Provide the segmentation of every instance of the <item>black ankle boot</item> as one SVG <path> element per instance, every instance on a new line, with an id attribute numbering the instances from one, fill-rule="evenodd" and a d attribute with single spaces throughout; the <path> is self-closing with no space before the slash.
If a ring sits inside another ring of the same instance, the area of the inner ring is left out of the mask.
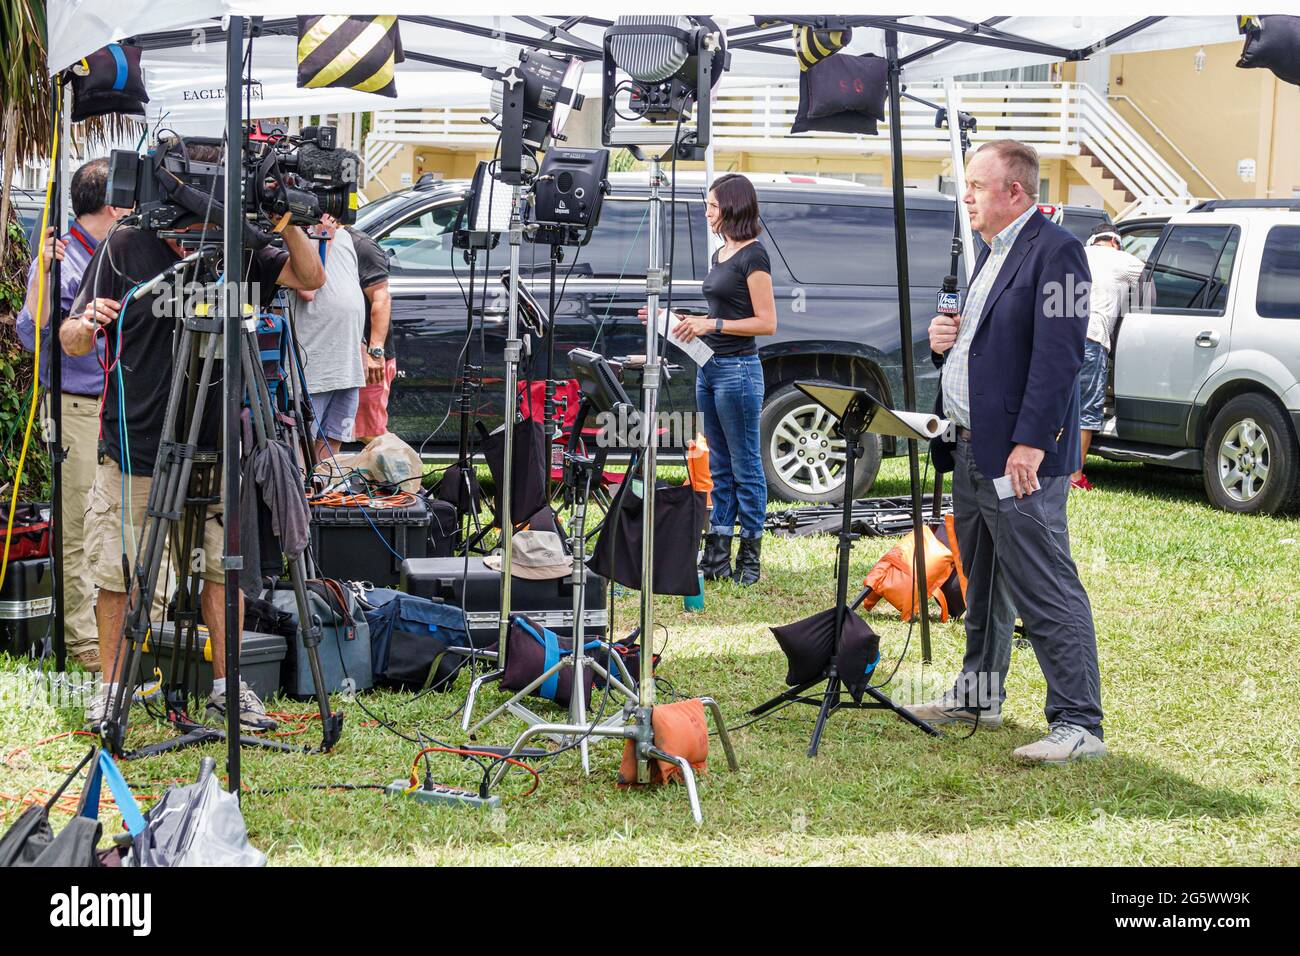
<path id="1" fill-rule="evenodd" d="M 705 537 L 705 546 L 701 566 L 704 578 L 708 581 L 731 578 L 733 573 L 732 569 L 731 558 L 733 536 L 716 533 L 708 533 Z"/>
<path id="2" fill-rule="evenodd" d="M 743 586 L 751 586 L 760 580 L 760 566 L 761 536 L 750 538 L 741 536 L 733 580 Z"/>

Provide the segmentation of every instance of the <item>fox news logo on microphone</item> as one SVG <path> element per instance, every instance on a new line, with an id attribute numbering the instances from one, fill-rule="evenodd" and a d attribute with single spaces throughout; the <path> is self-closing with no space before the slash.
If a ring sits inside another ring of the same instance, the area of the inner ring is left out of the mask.
<path id="1" fill-rule="evenodd" d="M 957 315 L 960 311 L 960 293 L 957 291 L 945 291 L 937 292 L 937 313 L 945 315 Z"/>

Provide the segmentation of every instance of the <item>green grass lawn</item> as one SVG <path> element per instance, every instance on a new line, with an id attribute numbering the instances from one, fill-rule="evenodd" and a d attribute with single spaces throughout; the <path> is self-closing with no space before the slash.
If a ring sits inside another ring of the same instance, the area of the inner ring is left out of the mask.
<path id="1" fill-rule="evenodd" d="M 843 712 L 833 717 L 817 760 L 803 756 L 815 712 L 794 707 L 734 734 L 741 770 L 731 774 L 715 745 L 701 789 L 705 825 L 695 828 L 680 788 L 635 792 L 616 790 L 617 745 L 597 745 L 592 775 L 583 777 L 574 753 L 549 765 L 534 796 L 508 798 L 496 814 L 422 805 L 371 791 L 290 790 L 246 795 L 243 806 L 253 842 L 277 865 L 406 864 L 900 863 L 905 864 L 1295 864 L 1300 861 L 1300 597 L 1300 521 L 1235 517 L 1210 509 L 1195 477 L 1096 462 L 1088 470 L 1099 490 L 1071 496 L 1072 545 L 1097 617 L 1109 757 L 1079 766 L 1024 768 L 1012 762 L 1010 751 L 1042 734 L 1044 685 L 1031 649 L 1014 651 L 1003 729 L 931 740 L 888 714 Z M 683 614 L 680 598 L 659 598 L 656 608 L 670 638 L 660 672 L 682 694 L 715 696 L 732 722 L 783 686 L 785 663 L 768 629 L 830 605 L 833 595 L 834 538 L 786 540 L 769 537 L 764 543 L 764 580 L 752 590 L 710 585 L 703 614 Z M 339 748 L 328 756 L 280 756 L 244 752 L 244 780 L 258 790 L 331 783 L 386 783 L 407 773 L 416 748 L 366 721 L 354 702 Z M 22 692 L 9 659 L 0 735 L 3 752 L 80 725 L 80 712 L 54 709 Z M 453 693 L 422 698 L 390 692 L 368 695 L 365 704 L 401 726 L 458 743 L 463 739 L 451 715 L 468 687 L 463 679 Z M 54 786 L 85 746 L 81 740 L 61 740 L 0 763 L 0 791 L 15 796 Z M 960 661 L 964 639 L 959 622 L 934 626 L 934 663 L 924 668 L 914 639 L 891 687 L 897 695 L 942 690 Z M 194 775 L 198 752 L 126 765 L 126 777 L 141 793 L 159 794 L 167 782 Z M 906 628 L 891 609 L 871 614 L 888 664 L 903 651 Z M 873 494 L 906 494 L 906 462 L 887 462 Z M 870 538 L 858 543 L 852 571 L 857 581 L 892 542 Z M 472 786 L 476 778 L 458 760 L 440 756 L 433 771 L 443 781 Z M 488 728 L 485 742 L 507 744 L 522 725 L 507 717 Z M 168 736 L 136 709 L 131 743 Z M 617 604 L 620 633 L 630 627 L 637 608 L 632 594 Z M 508 778 L 503 792 L 521 795 L 528 780 Z M 277 709 L 306 710 L 303 704 L 280 701 Z M 483 708 L 503 699 L 489 689 Z M 0 806 L 13 820 L 15 803 Z"/>

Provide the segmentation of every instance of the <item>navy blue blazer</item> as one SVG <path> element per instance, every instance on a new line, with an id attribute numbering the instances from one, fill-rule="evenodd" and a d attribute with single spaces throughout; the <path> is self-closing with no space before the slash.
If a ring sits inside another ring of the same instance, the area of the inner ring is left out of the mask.
<path id="1" fill-rule="evenodd" d="M 1080 409 L 1077 377 L 1082 363 L 1087 332 L 1090 273 L 1082 244 L 1069 231 L 1036 214 L 1025 223 L 995 281 L 970 348 L 969 360 L 972 448 L 978 468 L 989 479 L 1001 477 L 1012 448 L 1018 443 L 1042 449 L 1046 454 L 1037 472 L 1041 476 L 1069 475 L 1080 466 Z M 932 459 L 940 472 L 953 470 L 952 445 L 936 438 L 932 443 Z M 984 265 L 991 251 L 986 246 L 977 261 L 976 275 Z M 940 387 L 935 412 L 943 417 L 943 393 Z M 944 355 L 931 354 L 942 375 Z"/>

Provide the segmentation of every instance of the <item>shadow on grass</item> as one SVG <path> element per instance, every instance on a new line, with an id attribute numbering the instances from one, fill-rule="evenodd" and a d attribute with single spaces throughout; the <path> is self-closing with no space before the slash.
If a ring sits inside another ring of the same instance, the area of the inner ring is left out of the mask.
<path id="1" fill-rule="evenodd" d="M 620 841 L 652 841 L 652 846 L 747 843 L 794 849 L 800 836 L 855 838 L 883 832 L 918 836 L 955 835 L 1054 821 L 1081 828 L 1075 839 L 1088 839 L 1085 828 L 1100 817 L 1152 821 L 1238 818 L 1264 813 L 1270 805 L 1251 793 L 1204 786 L 1165 765 L 1125 752 L 1123 740 L 1105 760 L 1055 767 L 1025 767 L 1011 759 L 1011 750 L 1040 736 L 1043 728 L 1014 722 L 963 740 L 967 727 L 935 741 L 886 712 L 841 711 L 831 717 L 818 758 L 805 757 L 816 709 L 792 706 L 733 735 L 741 770 L 730 773 L 716 739 L 711 747 L 709 774 L 700 780 L 705 827 L 698 831 L 690 821 L 685 793 L 678 787 L 628 791 L 615 788 L 620 746 L 607 743 L 594 748 L 590 777 L 582 774 L 576 753 L 564 754 L 547 768 L 535 797 L 507 800 L 505 817 L 497 818 L 358 793 L 325 797 L 300 793 L 251 797 L 244 802 L 250 826 L 259 841 L 308 847 L 323 838 L 388 852 L 418 843 L 439 857 L 519 843 L 540 859 L 582 846 L 597 852 L 606 843 L 616 855 Z M 779 653 L 678 659 L 669 676 L 683 693 L 715 695 L 731 723 L 740 725 L 747 709 L 783 689 L 784 660 Z M 261 784 L 358 779 L 409 764 L 411 749 L 376 729 L 354 725 L 334 756 L 293 761 L 257 755 L 248 758 L 248 776 Z M 516 720 L 504 719 L 488 728 L 484 742 L 507 743 L 522 727 Z M 522 794 L 528 779 L 521 774 L 504 786 L 504 794 Z M 482 694 L 482 713 L 504 698 L 495 690 Z M 368 700 L 398 711 L 400 695 Z M 448 722 L 426 730 L 461 739 Z M 452 705 L 464 691 L 464 683 L 443 705 Z"/>

